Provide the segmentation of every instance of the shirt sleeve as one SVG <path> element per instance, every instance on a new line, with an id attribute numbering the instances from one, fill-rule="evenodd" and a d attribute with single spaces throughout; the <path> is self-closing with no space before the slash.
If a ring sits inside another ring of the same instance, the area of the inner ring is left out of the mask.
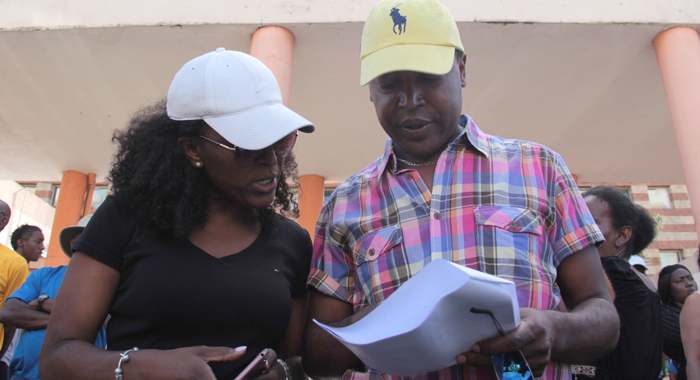
<path id="1" fill-rule="evenodd" d="M 5 295 L 11 295 L 17 291 L 23 284 L 27 279 L 29 275 L 27 263 L 23 259 L 11 261 L 11 268 L 9 268 Z M 5 300 L 3 299 L 0 305 L 0 309 Z"/>
<path id="2" fill-rule="evenodd" d="M 42 269 L 38 269 L 30 274 L 29 276 L 19 289 L 12 293 L 8 298 L 17 298 L 27 303 L 38 298 L 40 294 L 41 284 L 41 275 L 44 271 Z"/>
<path id="3" fill-rule="evenodd" d="M 123 261 L 122 256 L 127 246 L 131 242 L 135 224 L 134 219 L 128 217 L 116 198 L 110 197 L 99 207 L 82 233 L 72 248 L 76 252 L 81 252 L 91 257 L 116 270 L 121 270 Z"/>
<path id="4" fill-rule="evenodd" d="M 335 202 L 331 200 L 324 207 L 320 215 L 315 236 L 311 269 L 308 281 L 308 285 L 326 295 L 334 297 L 349 303 L 353 303 L 354 283 L 354 264 L 351 253 L 345 251 L 338 242 L 343 238 L 338 238 L 340 234 L 332 223 Z"/>
<path id="5" fill-rule="evenodd" d="M 570 255 L 587 247 L 605 241 L 587 207 L 569 170 L 560 155 L 554 154 L 554 188 L 555 228 L 550 229 L 550 239 L 554 253 L 554 262 L 557 266 Z"/>

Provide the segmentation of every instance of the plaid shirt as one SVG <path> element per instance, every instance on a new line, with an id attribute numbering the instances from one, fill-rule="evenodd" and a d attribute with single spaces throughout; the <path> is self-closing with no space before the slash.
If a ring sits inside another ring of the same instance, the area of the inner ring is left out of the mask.
<path id="1" fill-rule="evenodd" d="M 325 205 L 318 222 L 309 284 L 321 292 L 352 304 L 356 312 L 368 305 L 382 302 L 407 280 L 435 258 L 441 258 L 507 279 L 515 282 L 519 306 L 540 309 L 559 309 L 560 295 L 555 282 L 559 263 L 573 253 L 604 240 L 588 210 L 568 169 L 560 156 L 542 145 L 518 140 L 509 140 L 483 133 L 468 116 L 463 115 L 460 120 L 463 131 L 440 156 L 435 170 L 432 194 L 413 169 L 397 169 L 391 138 L 387 139 L 383 156 L 341 184 Z M 435 380 L 458 379 L 489 379 L 488 373 L 465 365 L 455 366 L 413 378 Z M 568 365 L 552 362 L 541 379 L 570 379 Z M 392 377 L 370 369 L 368 373 L 347 371 L 343 379 L 375 379 Z"/>

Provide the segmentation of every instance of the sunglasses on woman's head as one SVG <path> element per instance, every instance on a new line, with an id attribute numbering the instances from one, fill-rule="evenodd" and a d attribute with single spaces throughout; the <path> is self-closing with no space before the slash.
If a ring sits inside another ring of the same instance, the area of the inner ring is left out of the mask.
<path id="1" fill-rule="evenodd" d="M 298 135 L 298 131 L 294 131 L 266 148 L 255 150 L 246 149 L 233 145 L 228 145 L 224 144 L 202 135 L 199 135 L 200 138 L 233 152 L 235 163 L 242 166 L 248 166 L 253 164 L 257 160 L 264 155 L 268 148 L 272 147 L 273 150 L 277 158 L 282 158 L 287 156 L 291 151 L 295 144 Z"/>
<path id="2" fill-rule="evenodd" d="M 492 364 L 498 380 L 525 380 L 533 377 L 529 364 L 520 350 L 516 351 L 518 352 L 506 353 L 492 356 Z M 477 307 L 471 307 L 470 312 L 477 314 L 485 314 L 491 317 L 500 335 L 505 336 L 506 334 L 501 325 L 490 310 L 475 308 Z"/>

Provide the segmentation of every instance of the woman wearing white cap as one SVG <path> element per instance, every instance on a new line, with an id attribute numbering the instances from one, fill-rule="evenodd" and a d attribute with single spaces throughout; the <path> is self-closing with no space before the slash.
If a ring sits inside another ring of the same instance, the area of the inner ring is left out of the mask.
<path id="1" fill-rule="evenodd" d="M 312 247 L 308 232 L 280 214 L 297 210 L 286 181 L 294 179 L 296 165 L 291 152 L 299 131 L 312 132 L 315 126 L 283 105 L 279 88 L 272 73 L 259 61 L 245 54 L 219 49 L 190 61 L 175 75 L 166 100 L 139 112 L 131 121 L 128 129 L 114 134 L 119 147 L 110 175 L 114 193 L 98 210 L 74 247 L 75 252 L 56 300 L 41 356 L 40 369 L 41 379 L 233 379 L 265 348 L 268 352 L 245 378 L 290 379 L 303 376 L 298 354 L 306 309 L 306 284 Z M 108 351 L 99 351 L 90 342 L 107 314 L 112 316 L 107 328 Z"/>

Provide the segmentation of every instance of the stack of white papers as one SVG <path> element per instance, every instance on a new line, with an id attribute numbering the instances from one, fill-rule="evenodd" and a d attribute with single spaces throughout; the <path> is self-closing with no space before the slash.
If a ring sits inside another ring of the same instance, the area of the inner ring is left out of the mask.
<path id="1" fill-rule="evenodd" d="M 485 273 L 461 266 L 445 260 L 438 259 L 431 262 L 398 289 L 393 294 L 361 320 L 347 327 L 336 328 L 314 321 L 335 337 L 370 367 L 384 373 L 396 376 L 411 376 L 442 369 L 456 364 L 456 356 L 471 349 L 472 345 L 481 340 L 500 336 L 492 318 L 487 314 L 476 314 L 469 311 L 472 307 L 490 310 L 507 333 L 519 325 L 520 318 L 514 283 Z"/>

